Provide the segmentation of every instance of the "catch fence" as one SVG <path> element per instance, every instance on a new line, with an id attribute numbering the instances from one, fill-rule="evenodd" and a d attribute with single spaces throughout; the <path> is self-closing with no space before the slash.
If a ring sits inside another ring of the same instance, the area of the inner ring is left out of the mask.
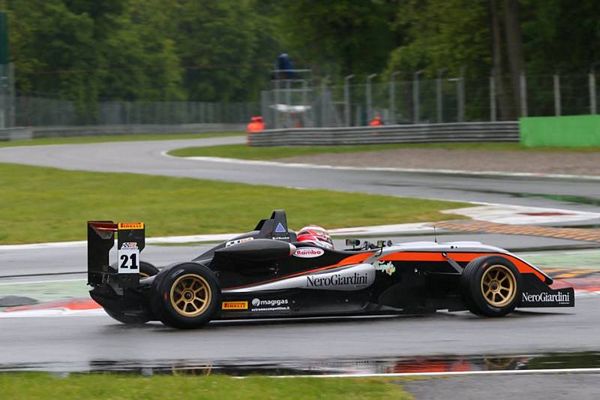
<path id="1" fill-rule="evenodd" d="M 425 78 L 420 70 L 408 79 L 398 79 L 399 74 L 393 73 L 384 83 L 374 74 L 367 76 L 362 83 L 357 83 L 354 75 L 350 75 L 337 84 L 322 78 L 319 83 L 300 79 L 277 79 L 270 90 L 263 91 L 261 97 L 261 112 L 269 129 L 294 128 L 366 126 L 376 116 L 380 116 L 385 125 L 426 124 L 476 122 L 517 121 L 519 117 L 594 114 L 598 113 L 599 95 L 596 72 L 577 74 L 521 75 L 515 80 L 508 76 L 471 77 L 463 76 L 450 76 L 441 70 L 434 79 Z"/>

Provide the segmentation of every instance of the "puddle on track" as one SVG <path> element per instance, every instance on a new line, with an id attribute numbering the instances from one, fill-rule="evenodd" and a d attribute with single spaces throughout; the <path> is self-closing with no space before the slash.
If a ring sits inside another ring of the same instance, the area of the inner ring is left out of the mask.
<path id="1" fill-rule="evenodd" d="M 59 373 L 116 373 L 148 375 L 206 375 L 217 374 L 235 376 L 262 375 L 267 376 L 320 375 L 339 374 L 343 375 L 366 374 L 399 374 L 444 373 L 486 371 L 503 371 L 550 370 L 581 368 L 600 368 L 600 352 L 580 352 L 578 353 L 559 353 L 524 355 L 462 356 L 409 357 L 373 359 L 307 360 L 285 361 L 254 361 L 240 360 L 213 362 L 194 360 L 150 361 L 120 361 L 98 360 L 82 365 L 70 365 L 62 363 L 40 364 L 20 364 L 0 365 L 0 372 L 19 371 L 45 371 Z"/>

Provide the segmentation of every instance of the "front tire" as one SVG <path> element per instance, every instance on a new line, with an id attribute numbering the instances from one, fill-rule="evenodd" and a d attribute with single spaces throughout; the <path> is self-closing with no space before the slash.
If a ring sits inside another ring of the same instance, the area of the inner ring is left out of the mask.
<path id="1" fill-rule="evenodd" d="M 519 272 L 512 262 L 502 256 L 488 256 L 478 258 L 469 263 L 465 268 L 461 277 L 461 282 L 463 297 L 468 309 L 475 314 L 490 317 L 499 317 L 504 316 L 513 311 L 518 303 L 521 290 L 521 277 Z"/>
<path id="2" fill-rule="evenodd" d="M 216 277 L 210 269 L 200 264 L 188 262 L 176 265 L 164 271 L 156 277 L 153 283 L 151 298 L 151 307 L 153 312 L 165 325 L 182 329 L 191 329 L 200 327 L 208 323 L 214 315 L 220 302 L 220 291 Z"/>

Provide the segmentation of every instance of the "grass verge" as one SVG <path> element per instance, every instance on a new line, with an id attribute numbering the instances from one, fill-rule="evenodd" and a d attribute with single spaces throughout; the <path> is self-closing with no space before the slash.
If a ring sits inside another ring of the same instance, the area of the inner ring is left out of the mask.
<path id="1" fill-rule="evenodd" d="M 255 160 L 271 160 L 289 157 L 330 153 L 348 153 L 374 151 L 382 151 L 398 149 L 436 149 L 459 150 L 502 151 L 547 152 L 599 152 L 600 148 L 562 148 L 552 147 L 530 148 L 522 146 L 518 143 L 496 142 L 498 143 L 440 143 L 418 144 L 391 144 L 369 145 L 321 146 L 288 146 L 266 147 L 251 147 L 244 145 L 228 145 L 205 147 L 192 147 L 173 150 L 168 153 L 174 156 L 187 157 L 198 156 L 231 158 Z"/>
<path id="2" fill-rule="evenodd" d="M 268 217 L 273 209 L 287 209 L 289 226 L 296 229 L 305 224 L 320 224 L 328 228 L 443 220 L 457 218 L 447 214 L 440 214 L 441 210 L 464 207 L 464 203 L 338 192 L 323 190 L 305 190 L 266 186 L 237 184 L 186 178 L 176 178 L 130 174 L 82 172 L 0 163 L 0 186 L 3 190 L 0 205 L 0 243 L 33 243 L 85 239 L 85 221 L 90 220 L 143 221 L 147 223 L 147 236 L 178 235 L 209 233 L 243 232 L 252 229 L 259 219 Z"/>
<path id="3" fill-rule="evenodd" d="M 38 138 L 30 140 L 0 141 L 0 147 L 12 147 L 23 146 L 44 145 L 67 144 L 76 144 L 97 143 L 108 142 L 131 141 L 150 141 L 165 140 L 188 139 L 196 139 L 216 137 L 235 136 L 241 136 L 246 135 L 242 132 L 208 132 L 206 133 L 183 133 L 161 134 L 129 134 L 109 135 L 87 136 L 67 137 L 45 138 Z"/>
<path id="4" fill-rule="evenodd" d="M 224 376 L 160 376 L 144 377 L 132 375 L 100 374 L 76 374 L 63 378 L 41 373 L 0 373 L 0 392 L 3 400 L 30 399 L 43 400 L 47 399 L 76 400 L 165 399 L 318 399 L 342 399 L 347 400 L 370 399 L 413 399 L 398 384 L 386 379 L 346 378 L 308 378 L 280 379 L 264 377 L 252 377 L 241 379 Z"/>

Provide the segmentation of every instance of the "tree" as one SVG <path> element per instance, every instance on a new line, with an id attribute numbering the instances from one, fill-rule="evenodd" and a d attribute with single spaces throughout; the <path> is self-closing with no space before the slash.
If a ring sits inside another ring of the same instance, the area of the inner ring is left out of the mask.
<path id="1" fill-rule="evenodd" d="M 299 58 L 304 65 L 312 66 L 315 71 L 331 75 L 366 74 L 381 71 L 386 64 L 390 51 L 400 44 L 399 38 L 392 25 L 398 1 L 371 0 L 367 1 L 339 0 L 332 2 L 322 2 L 311 0 L 298 0 L 287 3 L 282 13 L 279 27 L 283 44 L 291 56 Z"/>
<path id="2" fill-rule="evenodd" d="M 266 60 L 271 49 L 263 47 L 261 41 L 264 37 L 260 32 L 265 28 L 262 24 L 265 20 L 252 9 L 252 2 L 236 0 L 222 0 L 217 2 L 210 0 L 197 0 L 195 1 L 179 1 L 175 14 L 177 25 L 176 41 L 178 53 L 186 70 L 184 80 L 188 98 L 193 100 L 216 101 L 234 101 L 258 96 L 256 81 L 263 81 L 268 75 L 269 64 L 261 61 Z"/>

